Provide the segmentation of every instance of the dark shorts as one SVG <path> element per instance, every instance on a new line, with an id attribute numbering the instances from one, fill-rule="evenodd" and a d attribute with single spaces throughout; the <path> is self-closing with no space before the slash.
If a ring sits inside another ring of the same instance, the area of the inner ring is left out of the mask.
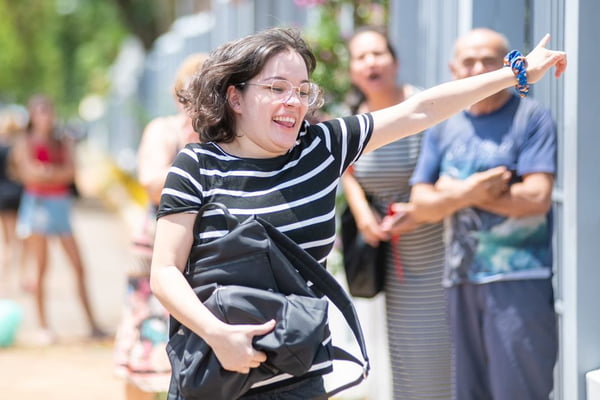
<path id="1" fill-rule="evenodd" d="M 239 400 L 307 400 L 322 395 L 326 392 L 324 386 L 324 382 L 322 376 L 315 376 L 293 384 L 264 392 L 242 396 Z"/>
<path id="2" fill-rule="evenodd" d="M 21 185 L 14 183 L 10 181 L 0 181 L 0 211 L 17 211 L 19 206 L 23 190 Z"/>
<path id="3" fill-rule="evenodd" d="M 455 355 L 453 363 L 456 377 L 455 398 L 462 400 L 483 400 L 487 399 L 502 400 L 526 399 L 531 400 L 542 399 L 547 400 L 553 387 L 553 370 L 557 358 L 558 344 L 557 325 L 552 284 L 550 279 L 507 281 L 476 285 L 464 284 L 448 289 L 449 316 Z"/>

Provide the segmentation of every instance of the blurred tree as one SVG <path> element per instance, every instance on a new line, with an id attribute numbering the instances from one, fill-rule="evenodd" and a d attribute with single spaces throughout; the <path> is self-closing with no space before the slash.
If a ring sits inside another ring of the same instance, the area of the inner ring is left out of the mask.
<path id="1" fill-rule="evenodd" d="M 183 14 L 188 14 L 211 10 L 211 0 L 112 0 L 119 9 L 122 20 L 131 32 L 140 39 L 147 50 L 151 48 L 156 38 L 167 31 L 174 20 Z"/>
<path id="2" fill-rule="evenodd" d="M 141 40 L 146 49 L 150 49 L 155 39 L 168 30 L 169 25 L 175 18 L 174 11 L 176 8 L 176 0 L 112 0 L 117 6 L 125 26 L 129 28 L 131 32 Z"/>
<path id="3" fill-rule="evenodd" d="M 75 115 L 81 97 L 89 93 L 103 93 L 108 87 L 108 68 L 112 63 L 127 32 L 119 18 L 118 10 L 114 3 L 101 0 L 59 0 L 49 1 L 27 0 L 14 1 L 10 0 L 0 0 L 0 14 L 3 18 L 0 27 L 0 63 L 0 100 L 6 102 L 15 102 L 24 103 L 31 94 L 42 92 L 52 97 L 62 115 Z"/>
<path id="4" fill-rule="evenodd" d="M 318 17 L 307 26 L 305 31 L 306 37 L 314 52 L 318 62 L 313 78 L 325 91 L 327 100 L 324 107 L 325 113 L 338 114 L 336 108 L 342 103 L 350 88 L 350 83 L 348 73 L 348 58 L 346 46 L 346 40 L 354 28 L 363 25 L 372 25 L 387 26 L 389 11 L 389 0 L 295 0 L 295 5 L 303 7 L 313 7 Z M 346 31 L 342 31 L 343 27 L 346 27 Z"/>
<path id="5" fill-rule="evenodd" d="M 0 0 L 0 13 L 2 20 L 0 27 L 0 102 L 24 102 L 33 93 L 44 92 L 54 99 L 62 115 L 75 115 L 80 100 L 87 94 L 104 94 L 109 84 L 108 73 L 123 40 L 129 34 L 137 36 L 148 50 L 157 37 L 166 31 L 177 16 L 182 3 L 178 0 L 62 0 L 41 1 L 37 0 Z M 295 0 L 297 6 L 314 7 L 319 17 L 307 29 L 307 38 L 312 45 L 319 62 L 313 78 L 325 89 L 329 104 L 340 104 L 349 87 L 345 41 L 340 22 L 350 12 L 352 27 L 368 23 L 386 24 L 389 0 Z M 208 7 L 208 0 L 194 0 L 190 5 L 195 13 Z"/>

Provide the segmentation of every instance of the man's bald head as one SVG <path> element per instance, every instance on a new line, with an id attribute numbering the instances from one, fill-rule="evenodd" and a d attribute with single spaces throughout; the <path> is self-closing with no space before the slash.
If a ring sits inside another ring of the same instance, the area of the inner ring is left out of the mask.
<path id="1" fill-rule="evenodd" d="M 454 47 L 453 59 L 450 63 L 450 69 L 456 79 L 480 74 L 501 68 L 503 64 L 503 59 L 508 51 L 509 46 L 507 38 L 503 34 L 487 28 L 477 28 L 470 31 L 456 40 Z"/>

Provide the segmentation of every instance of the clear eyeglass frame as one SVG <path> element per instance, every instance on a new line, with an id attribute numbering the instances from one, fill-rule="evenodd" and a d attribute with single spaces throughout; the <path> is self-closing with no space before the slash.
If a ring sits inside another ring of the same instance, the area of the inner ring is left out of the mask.
<path id="1" fill-rule="evenodd" d="M 319 86 L 312 82 L 302 82 L 299 86 L 295 86 L 289 81 L 281 79 L 276 79 L 268 83 L 264 83 L 244 82 L 239 85 L 241 86 L 250 85 L 268 88 L 273 96 L 284 103 L 289 101 L 293 94 L 295 93 L 300 101 L 305 105 L 310 107 L 316 104 L 319 98 L 320 90 Z"/>

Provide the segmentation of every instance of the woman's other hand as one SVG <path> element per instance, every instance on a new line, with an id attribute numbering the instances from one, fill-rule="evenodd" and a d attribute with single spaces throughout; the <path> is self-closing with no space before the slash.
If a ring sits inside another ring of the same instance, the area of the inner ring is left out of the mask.
<path id="1" fill-rule="evenodd" d="M 211 347 L 222 366 L 226 370 L 245 374 L 249 373 L 251 368 L 257 368 L 262 362 L 266 361 L 267 357 L 265 353 L 257 350 L 252 346 L 254 336 L 264 335 L 272 331 L 276 325 L 275 320 L 271 320 L 261 325 L 224 325 L 225 329 L 215 335 L 213 339 L 207 337 L 207 342 Z"/>

